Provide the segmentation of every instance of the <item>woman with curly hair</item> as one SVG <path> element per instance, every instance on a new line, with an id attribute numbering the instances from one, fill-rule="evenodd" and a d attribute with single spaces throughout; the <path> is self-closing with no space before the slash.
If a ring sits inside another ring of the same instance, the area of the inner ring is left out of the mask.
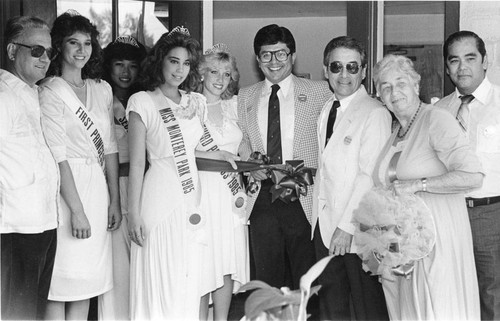
<path id="1" fill-rule="evenodd" d="M 212 172 L 200 171 L 200 178 L 202 193 L 202 207 L 209 217 L 209 232 L 210 240 L 205 263 L 207 274 L 213 278 L 213 290 L 211 294 L 214 310 L 214 320 L 227 320 L 232 295 L 240 286 L 248 281 L 248 254 L 246 238 L 246 214 L 244 204 L 239 204 L 239 209 L 235 203 L 238 198 L 243 193 L 238 193 L 234 185 L 242 186 L 239 176 L 228 176 L 219 172 Z M 236 155 L 242 138 L 242 132 L 237 123 L 238 119 L 237 110 L 237 97 L 239 74 L 235 58 L 225 44 L 217 44 L 203 55 L 198 69 L 202 82 L 200 91 L 207 99 L 207 113 L 205 141 L 213 140 L 219 149 Z M 207 319 L 209 298 L 208 294 L 203 297 L 203 319 Z"/>
<path id="2" fill-rule="evenodd" d="M 200 53 L 200 44 L 192 38 L 186 28 L 178 27 L 160 38 L 144 61 L 142 83 L 146 91 L 139 92 L 130 97 L 126 111 L 129 122 L 129 153 L 130 157 L 128 223 L 129 233 L 132 241 L 131 254 L 131 319 L 190 320 L 199 319 L 200 296 L 210 291 L 203 275 L 204 269 L 202 255 L 207 243 L 206 217 L 200 210 L 200 193 L 198 173 L 195 161 L 195 150 L 203 133 L 202 123 L 206 112 L 206 101 L 202 94 L 192 92 L 200 85 L 197 70 Z M 150 166 L 145 175 L 146 154 Z"/>
<path id="3" fill-rule="evenodd" d="M 90 298 L 108 292 L 113 287 L 111 233 L 119 227 L 121 220 L 120 201 L 118 183 L 118 160 L 117 145 L 113 129 L 112 105 L 113 99 L 111 88 L 106 82 L 100 81 L 102 55 L 97 39 L 98 33 L 94 25 L 86 18 L 73 12 L 68 12 L 59 16 L 55 21 L 51 32 L 52 46 L 58 54 L 48 71 L 49 78 L 41 84 L 40 99 L 44 132 L 50 148 L 59 166 L 61 181 L 62 224 L 57 232 L 57 249 L 46 317 L 48 319 L 87 319 Z"/>

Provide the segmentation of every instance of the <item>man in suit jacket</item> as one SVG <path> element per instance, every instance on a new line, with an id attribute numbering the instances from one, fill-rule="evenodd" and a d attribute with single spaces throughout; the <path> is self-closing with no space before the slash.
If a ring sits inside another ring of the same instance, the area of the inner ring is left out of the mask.
<path id="1" fill-rule="evenodd" d="M 239 151 L 242 159 L 247 160 L 254 151 L 269 155 L 273 163 L 283 163 L 290 159 L 303 160 L 306 167 L 317 167 L 317 147 L 315 143 L 315 130 L 317 120 L 321 107 L 332 94 L 326 81 L 313 81 L 296 77 L 292 73 L 293 65 L 296 58 L 294 37 L 288 29 L 274 24 L 262 28 L 257 33 L 254 40 L 254 51 L 260 68 L 265 76 L 265 80 L 240 90 L 238 97 L 238 106 L 239 124 L 243 132 L 243 138 Z M 251 175 L 260 182 L 258 191 L 250 196 L 247 208 L 250 216 L 250 238 L 255 270 L 255 279 L 261 280 L 274 287 L 288 286 L 292 289 L 298 288 L 300 277 L 316 262 L 313 243 L 310 239 L 310 219 L 312 207 L 311 186 L 307 197 L 302 196 L 299 201 L 287 204 L 280 200 L 272 202 L 270 190 L 273 184 L 264 171 L 256 171 Z M 279 135 L 277 140 L 279 153 L 275 153 L 275 148 L 268 147 L 272 140 L 274 136 Z M 278 132 L 268 129 L 274 123 Z M 269 114 L 274 108 L 278 110 L 278 114 Z"/>
<path id="2" fill-rule="evenodd" d="M 378 156 L 390 135 L 391 123 L 390 115 L 380 102 L 370 97 L 362 84 L 366 71 L 366 54 L 362 44 L 352 38 L 343 36 L 330 40 L 324 51 L 324 73 L 334 91 L 335 95 L 324 106 L 319 117 L 317 137 L 319 152 L 319 164 L 313 202 L 312 228 L 317 258 L 320 259 L 329 255 L 335 255 L 318 280 L 322 287 L 319 293 L 321 319 L 336 320 L 364 319 L 379 320 L 388 318 L 383 292 L 377 277 L 371 276 L 362 270 L 362 262 L 356 253 L 352 238 L 355 228 L 351 222 L 353 210 L 357 208 L 362 197 L 373 185 L 371 176 Z M 351 317 L 350 301 L 351 299 L 355 315 Z"/>
<path id="3" fill-rule="evenodd" d="M 443 50 L 447 73 L 456 87 L 455 91 L 438 102 L 436 106 L 450 111 L 462 127 L 470 143 L 471 148 L 475 151 L 482 164 L 485 175 L 482 187 L 466 194 L 466 200 L 472 232 L 476 267 L 480 294 L 481 320 L 500 320 L 500 239 L 500 87 L 491 83 L 486 76 L 488 61 L 484 42 L 476 33 L 469 31 L 459 31 L 449 36 L 444 45 Z M 469 96 L 468 103 L 464 104 L 463 100 Z"/>

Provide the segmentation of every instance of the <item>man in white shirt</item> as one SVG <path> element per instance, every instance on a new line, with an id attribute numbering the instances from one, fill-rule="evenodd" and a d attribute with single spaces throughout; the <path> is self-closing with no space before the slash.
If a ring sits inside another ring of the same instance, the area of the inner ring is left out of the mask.
<path id="1" fill-rule="evenodd" d="M 1 246 L 1 319 L 12 319 L 39 320 L 44 318 L 56 250 L 59 200 L 59 175 L 57 165 L 46 143 L 40 124 L 40 109 L 36 82 L 43 78 L 49 66 L 52 54 L 50 30 L 45 22 L 35 17 L 14 17 L 7 22 L 4 39 L 6 44 L 8 63 L 7 70 L 0 70 L 0 220 Z"/>
<path id="2" fill-rule="evenodd" d="M 319 157 L 313 203 L 312 231 L 318 260 L 329 255 L 334 256 L 318 279 L 322 287 L 319 292 L 320 302 L 320 316 L 322 320 L 388 320 L 388 314 L 381 285 L 377 276 L 372 276 L 362 269 L 362 260 L 357 256 L 355 245 L 352 241 L 355 227 L 351 222 L 353 211 L 357 208 L 362 197 L 373 185 L 372 174 L 377 158 L 390 135 L 391 123 L 390 114 L 379 101 L 370 97 L 362 84 L 366 74 L 366 53 L 361 43 L 351 37 L 343 36 L 332 39 L 327 45 L 324 51 L 324 73 L 334 91 L 334 96 L 324 105 L 318 121 L 317 141 L 319 150 Z M 354 313 L 351 317 L 351 306 Z"/>
<path id="3" fill-rule="evenodd" d="M 244 135 L 239 150 L 242 159 L 247 160 L 253 151 L 268 155 L 272 163 L 282 164 L 287 160 L 303 160 L 306 167 L 317 167 L 317 146 L 315 142 L 315 131 L 317 119 L 321 107 L 332 94 L 326 81 L 315 81 L 297 77 L 291 74 L 296 57 L 296 47 L 294 37 L 287 28 L 273 24 L 261 28 L 257 33 L 254 40 L 254 50 L 258 64 L 265 77 L 265 80 L 241 89 L 238 96 L 238 108 L 239 124 Z M 310 239 L 310 220 L 312 205 L 312 187 L 309 187 L 308 195 L 300 197 L 299 201 L 286 203 L 279 199 L 272 202 L 270 190 L 274 182 L 262 171 L 251 173 L 259 182 L 259 190 L 249 197 L 247 209 L 250 221 L 250 246 L 254 260 L 255 273 L 254 278 L 278 288 L 286 286 L 292 289 L 299 288 L 299 279 L 316 262 L 313 243 Z"/>
<path id="4" fill-rule="evenodd" d="M 438 102 L 436 106 L 444 108 L 451 112 L 457 119 L 482 164 L 485 175 L 482 187 L 467 194 L 466 199 L 472 231 L 474 247 L 474 251 L 480 295 L 481 313 L 481 320 L 500 320 L 500 314 L 500 87 L 491 83 L 486 76 L 488 61 L 484 41 L 476 34 L 470 31 L 459 31 L 449 36 L 443 47 L 443 53 L 446 64 L 446 72 L 456 87 L 455 91 Z"/>

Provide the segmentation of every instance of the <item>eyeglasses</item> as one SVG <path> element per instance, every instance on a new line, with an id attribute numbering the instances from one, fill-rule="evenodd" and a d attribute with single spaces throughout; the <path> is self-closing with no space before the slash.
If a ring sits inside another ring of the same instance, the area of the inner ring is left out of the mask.
<path id="1" fill-rule="evenodd" d="M 259 56 L 259 60 L 264 63 L 271 62 L 273 55 L 277 61 L 283 62 L 287 60 L 289 55 L 292 53 L 288 53 L 283 49 L 280 50 L 274 51 L 265 51 L 260 53 Z"/>
<path id="2" fill-rule="evenodd" d="M 344 66 L 341 62 L 335 61 L 331 63 L 330 62 L 329 68 L 332 73 L 336 74 L 340 72 L 341 72 L 344 67 Z M 345 66 L 346 70 L 351 74 L 357 74 L 359 71 L 360 67 L 358 63 L 356 62 L 350 62 L 352 63 L 347 63 Z"/>
<path id="3" fill-rule="evenodd" d="M 31 50 L 31 56 L 35 58 L 39 58 L 42 57 L 45 52 L 47 52 L 47 56 L 51 61 L 56 55 L 55 50 L 52 48 L 46 48 L 40 45 L 36 45 L 30 46 L 24 44 L 18 43 L 13 43 L 13 44 L 28 48 Z"/>

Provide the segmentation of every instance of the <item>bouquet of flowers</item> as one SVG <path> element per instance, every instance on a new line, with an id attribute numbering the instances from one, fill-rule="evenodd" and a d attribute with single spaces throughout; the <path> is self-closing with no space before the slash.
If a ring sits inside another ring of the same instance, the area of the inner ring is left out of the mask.
<path id="1" fill-rule="evenodd" d="M 364 270 L 393 281 L 394 275 L 408 277 L 413 270 L 414 262 L 425 257 L 432 251 L 436 237 L 436 232 L 432 214 L 422 199 L 414 194 L 401 195 L 397 196 L 390 190 L 383 188 L 374 188 L 363 196 L 359 206 L 353 213 L 353 221 L 356 226 L 354 241 L 357 246 L 357 254 L 362 259 Z"/>

